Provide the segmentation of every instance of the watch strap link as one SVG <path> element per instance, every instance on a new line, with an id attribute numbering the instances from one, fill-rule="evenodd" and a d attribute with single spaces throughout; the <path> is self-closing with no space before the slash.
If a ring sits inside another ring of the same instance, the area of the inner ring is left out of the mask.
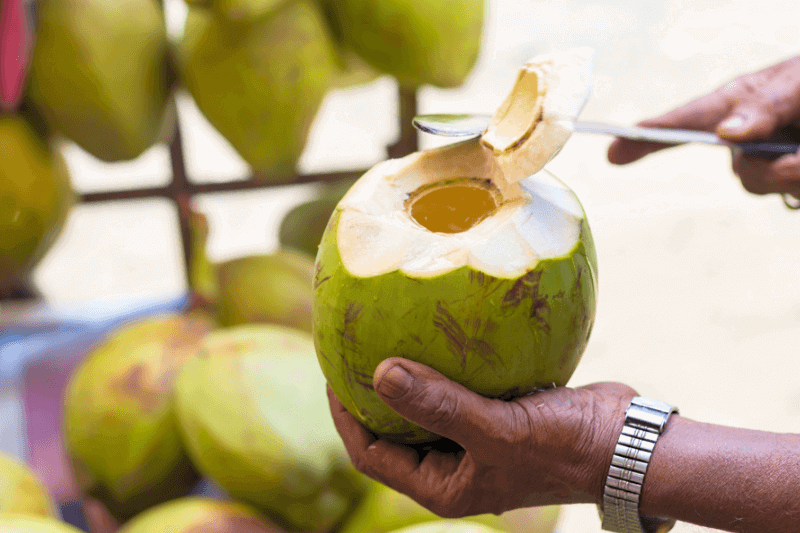
<path id="1" fill-rule="evenodd" d="M 665 533 L 674 526 L 675 521 L 643 516 L 639 512 L 640 497 L 645 475 L 657 440 L 663 430 L 670 415 L 679 412 L 677 408 L 663 402 L 643 397 L 634 397 L 626 411 L 624 425 L 617 442 L 604 489 L 603 500 L 602 529 L 622 533 Z"/>

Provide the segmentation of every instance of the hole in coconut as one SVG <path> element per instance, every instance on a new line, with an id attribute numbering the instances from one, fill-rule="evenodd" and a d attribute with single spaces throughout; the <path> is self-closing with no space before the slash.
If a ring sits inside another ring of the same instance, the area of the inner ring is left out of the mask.
<path id="1" fill-rule="evenodd" d="M 420 187 L 410 194 L 405 206 L 407 212 L 420 225 L 432 232 L 453 234 L 467 231 L 494 213 L 498 209 L 500 193 L 490 180 L 474 178 L 463 178 Z"/>

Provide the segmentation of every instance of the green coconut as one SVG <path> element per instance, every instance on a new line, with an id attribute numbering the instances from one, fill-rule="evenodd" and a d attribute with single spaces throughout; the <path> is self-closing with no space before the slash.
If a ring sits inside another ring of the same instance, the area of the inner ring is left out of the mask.
<path id="1" fill-rule="evenodd" d="M 347 179 L 325 186 L 317 197 L 307 202 L 297 205 L 286 214 L 282 220 L 279 230 L 279 242 L 282 248 L 297 250 L 312 257 L 316 257 L 318 247 L 328 221 L 338 203 L 356 181 Z"/>
<path id="2" fill-rule="evenodd" d="M 231 24 L 222 17 L 209 15 L 208 10 L 190 9 L 180 59 L 183 79 L 198 107 L 208 120 L 254 170 L 259 179 L 282 179 L 294 173 L 296 164 L 305 146 L 312 123 L 337 70 L 336 51 L 318 7 L 310 0 L 296 0 L 282 5 L 273 12 L 248 23 Z"/>
<path id="3" fill-rule="evenodd" d="M 261 17 L 268 16 L 289 0 L 204 0 L 204 3 L 213 10 L 216 15 L 233 22 L 242 22 L 246 23 L 254 21 Z"/>
<path id="4" fill-rule="evenodd" d="M 365 490 L 365 478 L 355 471 L 331 419 L 325 391 L 325 380 L 316 361 L 312 338 L 307 332 L 274 325 L 249 325 L 214 332 L 205 339 L 201 356 L 188 362 L 179 378 L 176 389 L 177 411 L 184 439 L 195 463 L 203 473 L 234 498 L 254 506 L 276 524 L 289 531 L 331 531 L 355 507 Z"/>
<path id="5" fill-rule="evenodd" d="M 47 252 L 60 234 L 74 200 L 74 195 L 70 186 L 67 168 L 59 150 L 50 148 L 25 119 L 19 116 L 7 115 L 0 118 L 0 211 L 0 285 L 25 277 Z"/>
<path id="6" fill-rule="evenodd" d="M 478 393 L 488 397 L 510 399 L 548 386 L 566 384 L 580 361 L 592 327 L 596 305 L 597 271 L 595 248 L 583 208 L 573 191 L 541 167 L 558 152 L 570 135 L 564 120 L 577 117 L 588 95 L 591 76 L 591 50 L 579 49 L 536 57 L 522 69 L 516 87 L 498 111 L 483 137 L 382 162 L 363 175 L 337 206 L 322 239 L 316 265 L 313 313 L 315 347 L 324 373 L 331 387 L 348 411 L 373 432 L 405 443 L 425 442 L 437 437 L 401 417 L 379 399 L 371 384 L 376 365 L 386 358 L 398 356 L 424 363 Z"/>
<path id="7" fill-rule="evenodd" d="M 217 276 L 219 288 L 216 315 L 217 321 L 225 327 L 253 323 L 279 324 L 311 332 L 312 282 L 314 274 L 314 261 L 306 255 L 289 250 L 269 254 L 248 256 L 235 259 L 217 265 Z"/>
<path id="8" fill-rule="evenodd" d="M 204 497 L 185 497 L 153 507 L 138 515 L 123 526 L 118 533 L 190 533 L 200 531 L 207 533 L 281 533 L 280 529 L 267 521 L 252 508 L 239 502 L 221 501 Z"/>
<path id="9" fill-rule="evenodd" d="M 439 520 L 410 526 L 395 530 L 393 533 L 501 533 L 496 529 L 481 523 L 465 520 Z"/>
<path id="10" fill-rule="evenodd" d="M 174 383 L 185 362 L 196 355 L 199 341 L 212 329 L 206 322 L 177 315 L 163 315 L 140 320 L 116 329 L 109 338 L 90 353 L 71 377 L 65 397 L 64 430 L 66 448 L 82 490 L 102 502 L 116 519 L 123 521 L 156 504 L 188 494 L 200 478 L 182 444 L 174 409 Z"/>
<path id="11" fill-rule="evenodd" d="M 353 51 L 375 70 L 394 76 L 401 85 L 413 88 L 425 84 L 446 88 L 460 86 L 474 67 L 480 50 L 484 16 L 484 0 L 319 0 L 336 40 L 342 47 Z"/>
<path id="12" fill-rule="evenodd" d="M 16 514 L 0 514 L 0 533 L 82 533 L 82 531 L 62 521 L 52 518 L 47 518 Z"/>
<path id="13" fill-rule="evenodd" d="M 4 514 L 14 514 L 37 515 L 45 517 L 58 518 L 59 514 L 53 500 L 35 473 L 23 463 L 4 454 L 0 453 L 0 517 Z"/>
<path id="14" fill-rule="evenodd" d="M 161 133 L 171 87 L 168 60 L 168 41 L 162 12 L 156 0 L 43 0 L 39 6 L 37 40 L 31 63 L 28 91 L 33 102 L 52 128 L 59 131 L 94 156 L 104 161 L 131 160 L 156 143 Z"/>
<path id="15" fill-rule="evenodd" d="M 380 483 L 371 481 L 368 490 L 359 506 L 340 530 L 340 533 L 388 533 L 404 527 L 440 520 L 440 517 L 420 505 L 410 498 Z M 500 515 L 486 514 L 464 518 L 465 521 L 476 522 L 509 533 L 552 533 L 560 515 L 560 506 L 547 506 L 536 508 L 525 508 L 509 511 Z"/>

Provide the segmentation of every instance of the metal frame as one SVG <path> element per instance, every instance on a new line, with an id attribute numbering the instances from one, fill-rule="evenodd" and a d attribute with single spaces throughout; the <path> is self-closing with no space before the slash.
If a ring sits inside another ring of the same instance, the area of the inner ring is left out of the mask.
<path id="1" fill-rule="evenodd" d="M 174 135 L 169 145 L 172 181 L 164 187 L 155 187 L 105 191 L 79 194 L 78 203 L 86 204 L 113 201 L 126 201 L 147 198 L 167 198 L 175 204 L 182 242 L 184 265 L 187 272 L 192 259 L 193 251 L 188 211 L 181 207 L 189 204 L 193 196 L 200 194 L 261 189 L 297 184 L 329 182 L 358 177 L 368 169 L 362 169 L 342 172 L 314 174 L 299 174 L 277 183 L 265 180 L 259 180 L 257 175 L 252 175 L 240 180 L 218 183 L 199 184 L 192 182 L 191 177 L 187 175 L 180 125 L 180 121 L 176 119 Z M 398 89 L 399 111 L 399 138 L 395 143 L 387 147 L 387 157 L 392 158 L 402 157 L 418 150 L 418 136 L 411 119 L 417 114 L 417 90 L 400 88 Z M 8 287 L 0 287 L 0 302 L 8 300 L 28 300 L 39 296 L 29 280 L 22 280 L 19 284 Z"/>

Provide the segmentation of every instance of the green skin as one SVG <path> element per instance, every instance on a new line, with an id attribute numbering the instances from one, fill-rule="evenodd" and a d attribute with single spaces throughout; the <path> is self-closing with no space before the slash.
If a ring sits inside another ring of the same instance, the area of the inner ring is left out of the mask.
<path id="1" fill-rule="evenodd" d="M 216 313 L 217 321 L 224 327 L 228 327 L 251 323 L 270 323 L 279 324 L 304 330 L 310 333 L 312 328 L 311 311 L 313 295 L 311 287 L 314 271 L 314 261 L 306 255 L 292 251 L 283 251 L 271 254 L 250 256 L 235 259 L 221 264 L 217 268 L 219 290 Z"/>
<path id="2" fill-rule="evenodd" d="M 265 520 L 254 510 L 248 506 L 237 502 L 218 501 L 213 499 L 201 497 L 185 497 L 156 506 L 140 514 L 124 525 L 117 533 L 188 533 L 200 531 L 207 533 L 280 533 L 279 529 Z"/>
<path id="3" fill-rule="evenodd" d="M 301 331 L 273 325 L 251 325 L 221 330 L 209 336 L 204 347 L 204 355 L 187 364 L 178 381 L 176 390 L 177 410 L 183 436 L 193 460 L 201 471 L 235 499 L 253 506 L 286 531 L 331 531 L 351 511 L 362 497 L 366 481 L 353 467 L 332 422 L 325 394 L 325 381 L 319 369 L 310 335 Z"/>
<path id="4" fill-rule="evenodd" d="M 331 388 L 350 413 L 372 432 L 402 443 L 420 443 L 437 439 L 436 435 L 400 417 L 375 394 L 371 379 L 378 364 L 389 357 L 402 357 L 428 365 L 449 378 L 486 397 L 511 399 L 554 384 L 565 385 L 580 361 L 592 328 L 596 304 L 596 256 L 588 223 L 583 219 L 581 236 L 573 250 L 565 256 L 541 261 L 521 278 L 509 279 L 497 278 L 466 266 L 429 278 L 418 278 L 396 271 L 368 278 L 357 277 L 344 268 L 337 247 L 339 208 L 331 219 L 320 246 L 314 283 L 314 340 L 320 364 Z"/>
<path id="5" fill-rule="evenodd" d="M 109 339 L 92 352 L 71 377 L 65 398 L 64 429 L 65 444 L 81 489 L 104 503 L 114 517 L 123 521 L 156 504 L 188 494 L 199 479 L 181 440 L 174 409 L 173 390 L 178 373 L 187 360 L 197 354 L 196 344 L 210 329 L 207 323 L 175 315 L 145 319 L 121 328 Z"/>
<path id="6" fill-rule="evenodd" d="M 4 532 L 23 533 L 83 533 L 82 530 L 76 528 L 66 523 L 54 518 L 46 518 L 14 514 L 0 514 L 0 531 Z"/>
<path id="7" fill-rule="evenodd" d="M 370 487 L 361 504 L 341 529 L 339 533 L 390 533 L 401 528 L 440 520 L 440 517 L 425 508 L 407 496 L 377 482 L 371 482 Z M 518 509 L 499 515 L 487 514 L 468 517 L 463 520 L 482 524 L 504 532 L 515 533 L 551 533 L 555 527 L 560 513 L 560 506 L 547 506 L 536 508 Z"/>
<path id="8" fill-rule="evenodd" d="M 249 23 L 230 23 L 219 17 L 211 17 L 206 9 L 190 9 L 180 60 L 183 78 L 198 107 L 209 121 L 231 144 L 262 180 L 281 180 L 294 173 L 296 164 L 304 148 L 313 121 L 338 67 L 335 48 L 317 6 L 309 0 L 299 0 L 282 4 L 275 12 Z"/>
<path id="9" fill-rule="evenodd" d="M 396 530 L 394 533 L 500 533 L 497 529 L 480 523 L 463 520 L 439 520 L 415 525 Z"/>
<path id="10" fill-rule="evenodd" d="M 109 162 L 133 159 L 153 145 L 159 137 L 171 88 L 167 55 L 168 45 L 163 16 L 157 2 L 150 0 L 121 0 L 110 3 L 106 0 L 45 0 L 40 2 L 37 40 L 32 59 L 29 81 L 29 96 L 49 125 L 101 160 Z"/>
<path id="11" fill-rule="evenodd" d="M 0 117 L 0 222 L 0 285 L 25 276 L 47 252 L 60 233 L 74 199 L 66 166 L 59 151 L 50 152 L 47 146 L 26 120 L 17 116 Z"/>
<path id="12" fill-rule="evenodd" d="M 395 76 L 401 85 L 412 88 L 427 84 L 447 88 L 460 86 L 472 70 L 480 50 L 484 11 L 484 0 L 318 0 L 325 12 L 337 41 L 354 51 L 376 70 Z"/>
<path id="13" fill-rule="evenodd" d="M 36 475 L 24 464 L 5 455 L 0 453 L 0 514 L 15 513 L 29 515 L 36 515 L 44 517 L 59 518 L 54 502 Z"/>

